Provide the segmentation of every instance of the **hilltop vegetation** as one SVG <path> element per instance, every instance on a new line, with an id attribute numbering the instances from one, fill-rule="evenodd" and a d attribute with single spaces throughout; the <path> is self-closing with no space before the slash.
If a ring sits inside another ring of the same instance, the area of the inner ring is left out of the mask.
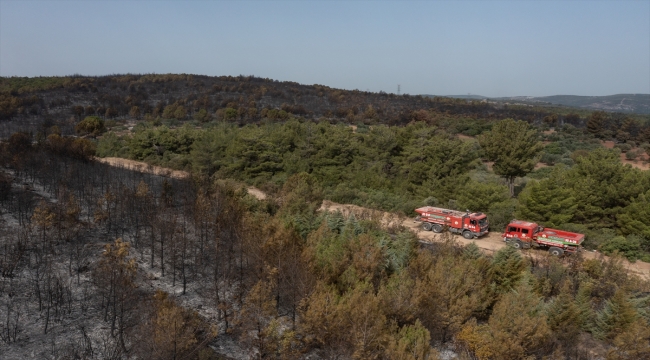
<path id="1" fill-rule="evenodd" d="M 174 118 L 180 121 L 193 120 L 200 122 L 223 119 L 241 124 L 256 122 L 263 119 L 285 120 L 292 116 L 314 119 L 325 118 L 331 121 L 351 123 L 403 125 L 413 120 L 428 120 L 433 113 L 433 120 L 440 118 L 495 119 L 514 118 L 540 124 L 553 110 L 538 108 L 499 106 L 478 101 L 437 97 L 402 95 L 336 89 L 321 85 L 303 85 L 293 82 L 283 82 L 249 76 L 231 76 L 213 77 L 194 75 L 151 75 L 120 75 L 96 77 L 75 77 L 0 78 L 0 120 L 17 120 L 23 122 L 38 119 L 46 119 L 52 124 L 58 125 L 65 134 L 72 133 L 72 128 L 64 126 L 69 117 L 81 118 L 94 115 L 107 119 L 142 118 Z M 559 124 L 569 123 L 578 126 L 583 125 L 583 118 L 560 116 Z"/>

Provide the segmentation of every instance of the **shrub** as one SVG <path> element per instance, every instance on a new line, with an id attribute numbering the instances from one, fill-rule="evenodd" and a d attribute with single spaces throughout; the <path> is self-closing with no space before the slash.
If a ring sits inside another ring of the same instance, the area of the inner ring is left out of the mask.
<path id="1" fill-rule="evenodd" d="M 96 136 L 100 134 L 105 131 L 105 125 L 104 121 L 100 118 L 96 116 L 89 116 L 85 118 L 75 126 L 75 131 L 79 134 L 89 134 L 93 136 Z"/>
<path id="2" fill-rule="evenodd" d="M 601 245 L 600 249 L 603 253 L 607 254 L 611 254 L 617 252 L 624 256 L 631 261 L 635 261 L 641 257 L 641 244 L 638 237 L 634 236 L 628 236 L 627 238 L 622 236 L 617 236 L 607 240 Z"/>
<path id="3" fill-rule="evenodd" d="M 113 132 L 109 132 L 101 137 L 98 142 L 97 147 L 97 156 L 102 157 L 108 157 L 117 156 L 119 151 L 124 145 L 121 139 Z"/>
<path id="4" fill-rule="evenodd" d="M 562 158 L 561 155 L 548 153 L 544 153 L 540 158 L 540 162 L 544 163 L 548 165 L 553 165 L 561 161 Z"/>
<path id="5" fill-rule="evenodd" d="M 644 144 L 643 143 L 642 147 L 649 156 L 650 156 L 650 144 L 646 144 L 648 143 Z"/>
<path id="6" fill-rule="evenodd" d="M 209 121 L 211 117 L 209 113 L 208 113 L 206 109 L 200 109 L 199 111 L 194 114 L 194 119 L 200 122 L 200 123 L 204 123 Z"/>
<path id="7" fill-rule="evenodd" d="M 617 144 L 613 147 L 620 150 L 621 152 L 625 153 L 631 150 L 632 148 L 633 147 L 629 144 L 625 143 L 621 144 Z"/>
<path id="8" fill-rule="evenodd" d="M 584 149 L 578 149 L 571 153 L 571 156 L 570 156 L 573 161 L 577 161 L 577 159 L 581 157 L 585 157 L 589 155 L 589 151 L 588 151 Z"/>
<path id="9" fill-rule="evenodd" d="M 571 158 L 567 157 L 562 157 L 564 158 L 560 159 L 559 163 L 566 165 L 570 167 L 574 165 L 575 163 Z"/>
<path id="10" fill-rule="evenodd" d="M 63 137 L 56 134 L 52 134 L 48 136 L 46 144 L 49 151 L 59 155 L 75 158 L 82 160 L 87 161 L 94 157 L 96 152 L 96 144 L 89 140 L 81 138 Z"/>
<path id="11" fill-rule="evenodd" d="M 513 219 L 513 214 L 516 207 L 516 200 L 510 199 L 505 201 L 492 204 L 487 212 L 490 225 L 490 229 L 493 231 L 499 231 L 503 230 L 508 223 Z"/>
<path id="12" fill-rule="evenodd" d="M 554 168 L 554 167 L 550 166 L 548 167 L 544 167 L 534 170 L 526 176 L 530 178 L 540 180 L 549 177 Z"/>
<path id="13" fill-rule="evenodd" d="M 470 180 L 465 186 L 463 190 L 457 195 L 458 207 L 463 210 L 468 209 L 472 211 L 487 211 L 494 204 L 506 201 L 510 199 L 508 188 L 504 185 L 496 183 L 483 183 Z"/>
<path id="14" fill-rule="evenodd" d="M 639 153 L 636 151 L 628 151 L 625 156 L 627 160 L 634 160 L 638 157 Z"/>

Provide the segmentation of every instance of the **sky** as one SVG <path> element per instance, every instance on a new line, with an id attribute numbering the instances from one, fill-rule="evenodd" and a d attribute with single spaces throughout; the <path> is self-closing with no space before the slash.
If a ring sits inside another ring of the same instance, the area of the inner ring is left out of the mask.
<path id="1" fill-rule="evenodd" d="M 486 96 L 609 95 L 623 93 L 650 93 L 650 0 L 624 1 L 506 1 L 488 0 L 468 1 L 436 0 L 424 1 L 234 1 L 95 0 L 91 1 L 30 0 L 0 0 L 0 76 L 29 76 L 102 75 L 132 73 L 180 73 L 210 75 L 248 75 L 307 84 L 320 84 L 336 88 L 396 93 L 399 84 L 401 93 L 443 95 L 473 94 Z"/>

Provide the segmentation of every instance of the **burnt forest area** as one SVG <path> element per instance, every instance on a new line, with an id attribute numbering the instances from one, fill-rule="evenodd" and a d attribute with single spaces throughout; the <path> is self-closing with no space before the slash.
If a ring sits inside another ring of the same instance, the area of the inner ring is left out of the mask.
<path id="1" fill-rule="evenodd" d="M 38 126 L 58 125 L 64 135 L 74 134 L 74 124 L 85 116 L 96 115 L 108 120 L 132 117 L 143 119 L 147 113 L 153 118 L 162 117 L 166 105 L 182 106 L 184 111 L 174 118 L 180 121 L 193 120 L 204 109 L 207 120 L 221 110 L 221 117 L 241 125 L 267 120 L 283 121 L 296 116 L 315 120 L 322 119 L 335 122 L 396 125 L 404 125 L 412 121 L 426 121 L 430 116 L 426 113 L 431 110 L 439 114 L 449 114 L 477 119 L 496 119 L 515 118 L 540 124 L 552 111 L 526 106 L 495 105 L 480 101 L 404 94 L 381 93 L 336 89 L 321 85 L 306 85 L 251 76 L 229 76 L 169 75 L 123 75 L 92 77 L 85 76 L 29 78 L 1 78 L 0 83 L 0 120 L 4 121 L 4 130 L 7 135 L 17 131 L 38 131 Z M 584 127 L 584 120 L 574 113 L 560 117 L 560 122 Z M 7 119 L 19 122 L 14 129 L 7 123 Z M 130 113 L 136 107 L 136 113 Z"/>

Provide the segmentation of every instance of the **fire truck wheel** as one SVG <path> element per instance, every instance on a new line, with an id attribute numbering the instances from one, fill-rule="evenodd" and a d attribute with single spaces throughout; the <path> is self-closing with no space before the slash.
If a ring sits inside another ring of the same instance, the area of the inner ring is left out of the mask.
<path id="1" fill-rule="evenodd" d="M 523 243 L 519 240 L 517 240 L 512 243 L 512 246 L 517 249 L 522 249 L 523 247 Z"/>
<path id="2" fill-rule="evenodd" d="M 437 224 L 432 226 L 432 231 L 436 233 L 441 233 L 443 229 L 441 225 Z"/>
<path id="3" fill-rule="evenodd" d="M 465 239 L 469 239 L 467 240 L 473 239 L 473 236 L 471 232 L 469 231 L 464 231 L 462 234 L 462 235 Z"/>
<path id="4" fill-rule="evenodd" d="M 424 222 L 422 226 L 424 230 L 429 231 L 431 231 L 432 227 L 432 225 L 430 223 L 426 222 Z"/>
<path id="5" fill-rule="evenodd" d="M 554 256 L 559 256 L 563 255 L 564 252 L 563 249 L 555 247 L 551 247 L 550 249 L 549 247 L 549 253 Z"/>

